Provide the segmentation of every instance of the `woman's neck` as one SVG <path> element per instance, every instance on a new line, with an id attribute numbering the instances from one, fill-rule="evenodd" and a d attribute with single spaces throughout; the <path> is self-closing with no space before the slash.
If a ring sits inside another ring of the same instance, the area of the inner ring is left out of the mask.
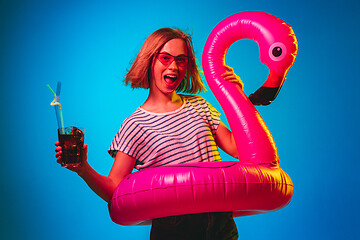
<path id="1" fill-rule="evenodd" d="M 141 107 L 143 109 L 151 112 L 158 113 L 171 112 L 176 110 L 182 106 L 183 102 L 183 101 L 180 95 L 179 95 L 175 92 L 171 93 L 173 94 L 167 95 L 154 95 L 150 93 L 147 99 Z"/>

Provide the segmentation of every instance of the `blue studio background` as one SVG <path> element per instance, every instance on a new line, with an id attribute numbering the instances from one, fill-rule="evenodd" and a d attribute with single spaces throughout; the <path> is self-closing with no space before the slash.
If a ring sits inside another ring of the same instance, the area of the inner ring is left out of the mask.
<path id="1" fill-rule="evenodd" d="M 359 1 L 331 0 L 325 2 L 318 0 L 291 1 L 285 0 L 246 0 L 157 1 L 79 0 L 0 0 L 0 54 L 1 154 L 0 177 L 1 196 L 0 205 L 1 219 L 0 227 L 2 239 L 148 239 L 150 226 L 118 226 L 110 220 L 105 202 L 95 195 L 77 175 L 59 166 L 55 160 L 54 143 L 57 139 L 57 127 L 54 109 L 50 106 L 53 96 L 45 84 L 49 84 L 55 91 L 58 80 L 62 82 L 61 99 L 65 124 L 85 127 L 85 141 L 89 146 L 88 161 L 101 174 L 107 175 L 113 162 L 107 151 L 111 141 L 124 119 L 145 101 L 147 90 L 133 90 L 122 83 L 122 79 L 145 39 L 150 33 L 161 27 L 178 27 L 192 33 L 197 58 L 201 60 L 202 50 L 208 35 L 218 22 L 235 13 L 252 10 L 267 12 L 280 18 L 293 27 L 299 43 L 299 54 L 277 99 L 268 107 L 257 107 L 273 135 L 279 151 L 281 166 L 291 177 L 296 188 L 291 203 L 280 211 L 235 219 L 242 239 L 356 239 L 357 235 L 355 228 L 359 226 L 359 179 L 357 175 L 359 167 L 359 129 L 357 125 L 360 102 L 358 92 L 360 88 L 359 67 Z M 250 94 L 264 82 L 269 70 L 260 62 L 257 44 L 250 40 L 240 40 L 228 50 L 227 62 L 244 81 L 246 94 Z M 217 109 L 222 109 L 210 91 L 203 94 Z M 223 160 L 233 160 L 224 154 Z M 221 118 L 226 122 L 225 115 Z"/>

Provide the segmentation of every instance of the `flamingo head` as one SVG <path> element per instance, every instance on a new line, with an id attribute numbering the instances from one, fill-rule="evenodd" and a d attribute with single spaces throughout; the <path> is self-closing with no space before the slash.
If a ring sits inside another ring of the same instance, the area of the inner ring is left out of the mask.
<path id="1" fill-rule="evenodd" d="M 268 27 L 271 28 L 276 29 L 276 31 L 263 31 L 261 36 L 256 40 L 259 44 L 261 62 L 268 66 L 269 70 L 269 76 L 265 83 L 254 93 L 249 96 L 250 99 L 254 105 L 268 105 L 275 99 L 286 77 L 288 71 L 294 63 L 298 50 L 298 45 L 296 37 L 292 29 L 289 25 L 282 22 L 280 29 L 278 25 Z"/>

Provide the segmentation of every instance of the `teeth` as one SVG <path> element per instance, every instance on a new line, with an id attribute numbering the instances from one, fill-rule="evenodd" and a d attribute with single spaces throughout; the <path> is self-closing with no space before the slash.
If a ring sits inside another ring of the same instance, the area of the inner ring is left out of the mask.
<path id="1" fill-rule="evenodd" d="M 177 80 L 177 76 L 175 75 L 165 75 L 164 78 L 166 79 L 167 78 L 171 80 L 172 81 L 176 81 Z"/>

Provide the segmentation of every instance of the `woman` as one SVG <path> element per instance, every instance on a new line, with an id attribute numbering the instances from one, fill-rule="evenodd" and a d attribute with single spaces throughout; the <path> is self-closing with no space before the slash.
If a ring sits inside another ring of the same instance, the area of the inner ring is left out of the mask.
<path id="1" fill-rule="evenodd" d="M 219 119 L 219 113 L 201 97 L 197 96 L 178 94 L 181 92 L 195 94 L 205 90 L 196 64 L 190 36 L 177 29 L 164 28 L 156 31 L 147 38 L 139 53 L 125 78 L 125 84 L 131 84 L 131 88 L 149 88 L 149 94 L 144 104 L 125 120 L 110 147 L 109 152 L 115 160 L 108 177 L 99 174 L 88 164 L 86 154 L 88 146 L 84 146 L 84 155 L 83 164 L 78 167 L 67 167 L 71 170 L 77 172 L 79 176 L 83 178 L 92 190 L 106 201 L 110 202 L 114 191 L 118 185 L 127 175 L 131 173 L 133 168 L 142 169 L 170 164 L 179 164 L 189 162 L 214 161 L 221 161 L 217 146 L 233 157 L 237 158 L 237 152 L 232 133 Z M 231 213 L 202 213 L 196 214 L 169 217 L 158 219 L 153 219 L 150 239 L 238 239 L 238 233 Z M 241 81 L 229 67 L 227 72 L 223 74 L 225 80 L 236 82 L 243 86 Z M 61 148 L 56 141 L 57 162 L 61 161 Z"/>

